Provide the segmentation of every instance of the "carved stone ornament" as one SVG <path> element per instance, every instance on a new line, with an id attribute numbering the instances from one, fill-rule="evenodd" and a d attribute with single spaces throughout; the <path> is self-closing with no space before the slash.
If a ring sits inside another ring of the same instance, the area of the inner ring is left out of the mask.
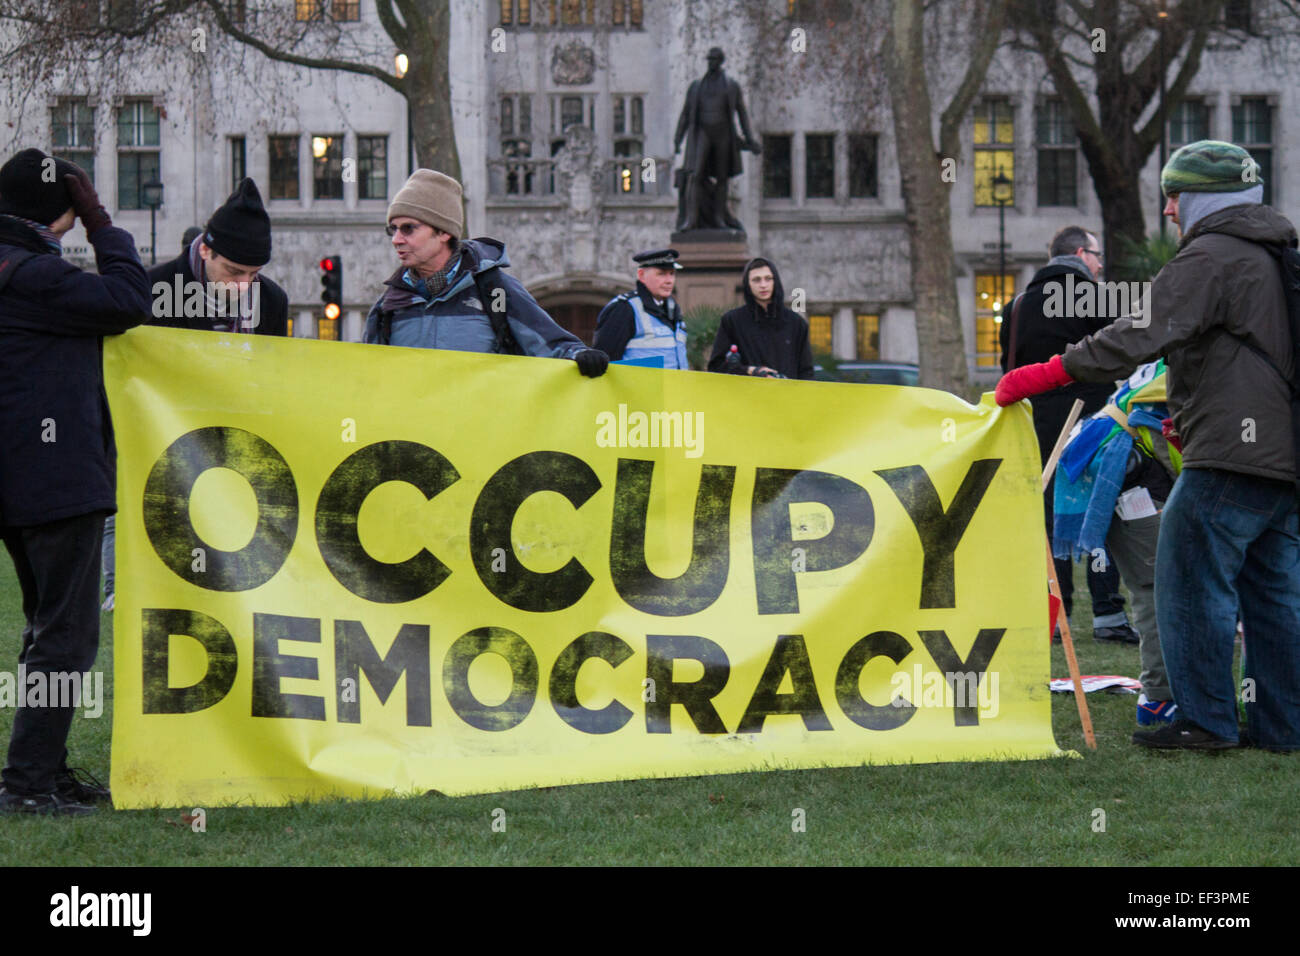
<path id="1" fill-rule="evenodd" d="M 556 156 L 556 170 L 561 190 L 568 193 L 570 210 L 575 216 L 584 216 L 592 210 L 600 172 L 596 154 L 595 132 L 584 126 L 576 125 L 566 129 L 566 144 Z"/>
<path id="2" fill-rule="evenodd" d="M 592 82 L 595 70 L 595 55 L 592 49 L 580 42 L 575 41 L 562 47 L 556 47 L 553 52 L 552 61 L 552 79 L 558 85 L 584 85 Z"/>

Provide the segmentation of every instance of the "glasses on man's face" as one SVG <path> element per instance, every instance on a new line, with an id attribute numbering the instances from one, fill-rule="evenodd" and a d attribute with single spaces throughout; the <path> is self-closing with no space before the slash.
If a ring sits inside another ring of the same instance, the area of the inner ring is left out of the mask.
<path id="1" fill-rule="evenodd" d="M 1086 251 L 1091 255 L 1098 259 L 1099 262 L 1104 262 L 1104 254 L 1099 250 L 1087 249 L 1083 251 Z"/>
<path id="2" fill-rule="evenodd" d="M 389 237 L 393 237 L 396 233 L 400 231 L 402 235 L 407 237 L 411 236 L 414 232 L 423 227 L 424 223 L 408 223 L 398 225 L 390 224 L 386 227 L 385 232 Z"/>

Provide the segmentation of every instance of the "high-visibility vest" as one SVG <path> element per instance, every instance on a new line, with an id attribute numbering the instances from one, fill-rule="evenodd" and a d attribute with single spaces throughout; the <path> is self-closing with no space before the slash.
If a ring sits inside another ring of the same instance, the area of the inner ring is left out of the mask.
<path id="1" fill-rule="evenodd" d="M 636 335 L 629 341 L 624 353 L 624 359 L 634 359 L 662 357 L 665 368 L 689 369 L 686 350 L 687 335 L 684 321 L 679 321 L 675 327 L 647 311 L 639 295 L 635 291 L 621 295 L 632 307 L 636 322 Z"/>

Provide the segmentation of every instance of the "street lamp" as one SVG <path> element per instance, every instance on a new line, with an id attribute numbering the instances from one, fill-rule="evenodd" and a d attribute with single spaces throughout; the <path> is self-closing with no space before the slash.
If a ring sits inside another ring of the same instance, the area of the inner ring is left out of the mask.
<path id="1" fill-rule="evenodd" d="M 1013 201 L 1014 195 L 1013 183 L 1011 179 L 1007 178 L 999 167 L 996 175 L 992 181 L 992 188 L 993 198 L 999 208 L 999 242 L 998 247 L 999 257 L 998 290 L 999 307 L 1005 305 L 1004 283 L 1005 269 L 1005 207 Z"/>
<path id="2" fill-rule="evenodd" d="M 414 149 L 412 139 L 413 128 L 409 95 L 409 90 L 404 95 L 406 102 L 407 130 L 408 160 L 408 176 L 414 172 Z M 409 69 L 409 57 L 404 53 L 398 53 L 395 58 L 395 69 L 398 79 L 404 79 Z"/>
<path id="3" fill-rule="evenodd" d="M 151 211 L 151 265 L 156 264 L 156 212 L 163 202 L 164 184 L 155 178 L 142 184 L 142 201 Z"/>

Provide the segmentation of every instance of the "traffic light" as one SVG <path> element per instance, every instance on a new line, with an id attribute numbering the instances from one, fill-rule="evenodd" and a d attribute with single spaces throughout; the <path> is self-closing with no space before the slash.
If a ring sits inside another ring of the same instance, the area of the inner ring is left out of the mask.
<path id="1" fill-rule="evenodd" d="M 324 314 L 327 319 L 333 320 L 338 318 L 341 312 L 342 294 L 342 262 L 340 256 L 334 255 L 321 260 L 319 266 L 322 271 L 321 282 L 322 290 L 321 299 L 325 304 Z"/>

